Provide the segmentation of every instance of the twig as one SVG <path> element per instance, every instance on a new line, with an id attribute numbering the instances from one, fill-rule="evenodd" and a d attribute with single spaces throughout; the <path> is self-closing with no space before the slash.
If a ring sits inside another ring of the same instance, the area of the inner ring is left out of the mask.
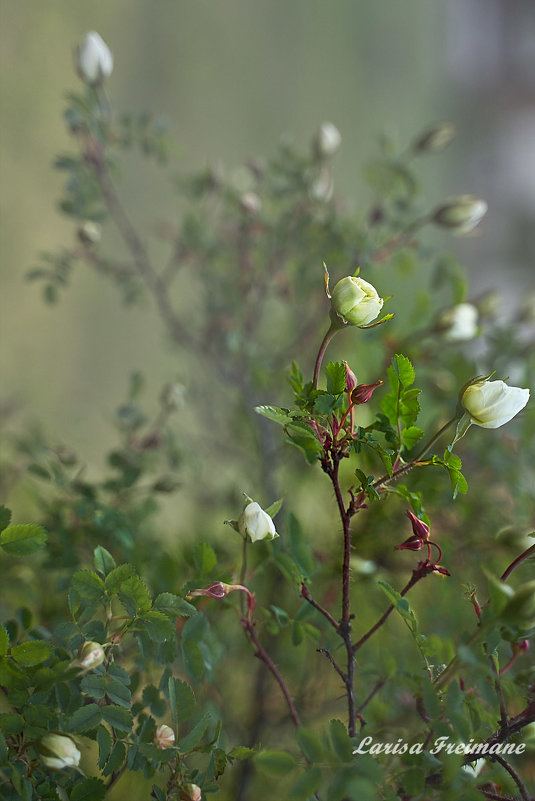
<path id="1" fill-rule="evenodd" d="M 374 687 L 366 698 L 356 710 L 357 713 L 361 713 L 369 703 L 378 691 L 383 687 L 385 683 L 385 679 L 381 677 L 379 679 Z"/>
<path id="2" fill-rule="evenodd" d="M 508 567 L 504 572 L 501 577 L 501 581 L 506 581 L 509 576 L 520 564 L 533 555 L 535 555 L 535 544 L 527 549 L 514 560 Z"/>
<path id="3" fill-rule="evenodd" d="M 305 583 L 303 583 L 301 587 L 301 594 L 304 599 L 314 608 L 318 611 L 326 618 L 333 628 L 337 631 L 339 630 L 339 625 L 329 612 L 322 606 L 318 602 L 314 600 L 309 591 Z"/>
<path id="4" fill-rule="evenodd" d="M 509 774 L 517 786 L 523 801 L 533 801 L 533 797 L 529 793 L 528 789 L 518 774 L 510 764 L 500 754 L 493 754 L 492 761 L 498 762 Z"/>
<path id="5" fill-rule="evenodd" d="M 326 656 L 329 661 L 344 683 L 345 685 L 347 682 L 347 674 L 345 674 L 336 662 L 332 656 L 332 655 L 327 649 L 323 648 L 317 648 L 317 652 L 322 654 Z"/>
<path id="6" fill-rule="evenodd" d="M 241 622 L 256 650 L 255 656 L 263 661 L 274 677 L 279 685 L 288 706 L 293 723 L 297 727 L 301 726 L 300 719 L 286 684 L 278 669 L 269 656 L 259 641 L 255 629 L 255 624 L 247 619 L 243 618 Z"/>

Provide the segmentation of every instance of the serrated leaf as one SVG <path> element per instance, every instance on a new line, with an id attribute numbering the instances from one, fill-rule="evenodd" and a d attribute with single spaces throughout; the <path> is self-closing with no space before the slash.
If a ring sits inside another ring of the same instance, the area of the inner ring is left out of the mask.
<path id="1" fill-rule="evenodd" d="M 216 555 L 214 549 L 206 543 L 202 542 L 196 545 L 193 551 L 193 556 L 194 562 L 200 576 L 208 574 L 213 570 L 216 565 L 217 561 Z"/>
<path id="2" fill-rule="evenodd" d="M 155 642 L 163 642 L 172 639 L 176 636 L 175 626 L 168 616 L 161 612 L 154 610 L 150 610 L 142 613 L 139 618 L 140 622 L 150 638 Z"/>
<path id="3" fill-rule="evenodd" d="M 111 594 L 116 594 L 121 587 L 124 581 L 136 574 L 136 570 L 132 564 L 122 564 L 110 571 L 105 580 L 105 587 L 107 592 Z"/>
<path id="4" fill-rule="evenodd" d="M 97 731 L 96 737 L 99 750 L 98 766 L 101 770 L 103 768 L 111 752 L 113 741 L 110 733 L 106 727 L 102 725 L 100 725 Z"/>
<path id="5" fill-rule="evenodd" d="M 102 718 L 101 709 L 96 703 L 90 703 L 76 710 L 70 717 L 68 721 L 68 730 L 72 733 L 81 733 L 96 728 L 100 723 Z"/>
<path id="6" fill-rule="evenodd" d="M 409 450 L 420 440 L 423 435 L 423 430 L 416 426 L 409 426 L 402 431 L 402 441 L 404 446 Z"/>
<path id="7" fill-rule="evenodd" d="M 107 677 L 106 686 L 106 694 L 111 701 L 125 708 L 130 709 L 131 699 L 131 692 L 123 683 L 111 677 Z"/>
<path id="8" fill-rule="evenodd" d="M 322 772 L 319 767 L 315 766 L 309 769 L 294 782 L 290 788 L 287 797 L 288 801 L 306 801 L 313 796 L 320 786 L 322 779 Z"/>
<path id="9" fill-rule="evenodd" d="M 288 409 L 267 405 L 255 406 L 255 412 L 281 425 L 285 425 L 292 422 Z"/>
<path id="10" fill-rule="evenodd" d="M 392 360 L 392 366 L 394 371 L 398 377 L 402 387 L 406 388 L 412 385 L 415 379 L 415 372 L 412 364 L 408 357 L 402 354 L 396 354 Z"/>
<path id="11" fill-rule="evenodd" d="M 118 597 L 129 615 L 138 615 L 149 610 L 151 606 L 151 600 L 149 594 L 148 589 L 142 579 L 138 576 L 132 575 L 121 583 L 118 593 Z"/>
<path id="12" fill-rule="evenodd" d="M 116 567 L 116 563 L 112 555 L 102 546 L 98 545 L 94 550 L 94 565 L 96 570 L 103 575 L 106 576 Z"/>
<path id="13" fill-rule="evenodd" d="M 241 760 L 249 758 L 257 752 L 255 748 L 253 748 L 242 746 L 234 746 L 228 754 L 229 758 Z"/>
<path id="14" fill-rule="evenodd" d="M 334 751 L 340 760 L 344 762 L 350 762 L 353 757 L 353 748 L 352 743 L 345 726 L 339 719 L 331 719 L 329 728 L 331 741 Z"/>
<path id="15" fill-rule="evenodd" d="M 287 434 L 286 442 L 295 446 L 303 453 L 306 461 L 310 464 L 314 464 L 322 452 L 322 447 L 312 432 L 307 433 L 300 429 L 294 426 L 288 426 L 286 430 Z"/>
<path id="16" fill-rule="evenodd" d="M 116 773 L 123 765 L 126 754 L 126 748 L 122 741 L 117 741 L 113 747 L 109 758 L 103 771 L 103 775 L 107 776 Z"/>
<path id="17" fill-rule="evenodd" d="M 175 723 L 181 723 L 189 719 L 193 713 L 195 708 L 195 697 L 192 688 L 185 682 L 170 676 L 168 685 L 169 699 L 172 718 Z"/>
<path id="18" fill-rule="evenodd" d="M 131 711 L 123 708 L 117 705 L 106 705 L 101 708 L 102 718 L 115 729 L 127 732 L 131 731 L 132 727 L 132 716 Z"/>
<path id="19" fill-rule="evenodd" d="M 329 362 L 325 369 L 327 377 L 327 392 L 331 395 L 339 395 L 345 391 L 346 375 L 346 369 L 343 362 Z"/>
<path id="20" fill-rule="evenodd" d="M 0 505 L 0 532 L 4 530 L 10 523 L 12 515 L 11 510 L 4 505 Z"/>
<path id="21" fill-rule="evenodd" d="M 89 778 L 76 785 L 73 789 L 70 796 L 70 801 L 101 801 L 104 799 L 106 792 L 106 787 L 102 781 L 96 778 Z"/>
<path id="22" fill-rule="evenodd" d="M 10 640 L 7 631 L 3 625 L 0 625 L 0 656 L 4 656 L 8 653 L 9 645 Z"/>
<path id="23" fill-rule="evenodd" d="M 24 718 L 19 713 L 0 713 L 0 731 L 4 732 L 7 735 L 16 735 L 23 731 L 25 724 Z"/>
<path id="24" fill-rule="evenodd" d="M 40 664 L 48 659 L 52 651 L 51 645 L 47 642 L 43 641 L 29 641 L 16 646 L 11 649 L 11 657 L 20 665 L 29 667 Z"/>
<path id="25" fill-rule="evenodd" d="M 105 590 L 104 582 L 95 572 L 85 569 L 74 572 L 71 581 L 71 586 L 79 595 L 82 599 L 89 600 L 99 600 L 103 597 Z"/>
<path id="26" fill-rule="evenodd" d="M 0 534 L 0 544 L 7 553 L 13 556 L 25 556 L 30 555 L 41 549 L 45 546 L 47 539 L 47 533 L 42 526 L 35 524 L 19 524 L 15 525 L 8 525 Z"/>
<path id="27" fill-rule="evenodd" d="M 170 617 L 175 618 L 179 616 L 190 616 L 196 613 L 196 608 L 180 596 L 170 593 L 162 593 L 156 597 L 153 603 L 153 609 L 162 612 Z"/>
<path id="28" fill-rule="evenodd" d="M 257 753 L 254 758 L 254 763 L 258 770 L 270 775 L 284 776 L 295 768 L 297 763 L 295 757 L 286 751 L 265 749 Z"/>
<path id="29" fill-rule="evenodd" d="M 211 720 L 210 714 L 206 713 L 201 718 L 194 727 L 178 744 L 178 751 L 182 754 L 192 751 L 200 742 L 206 731 Z"/>

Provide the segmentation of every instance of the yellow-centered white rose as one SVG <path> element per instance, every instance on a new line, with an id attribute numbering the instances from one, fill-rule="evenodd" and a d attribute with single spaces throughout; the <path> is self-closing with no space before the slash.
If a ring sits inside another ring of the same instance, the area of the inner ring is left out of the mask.
<path id="1" fill-rule="evenodd" d="M 332 292 L 331 301 L 332 308 L 336 315 L 346 323 L 357 326 L 365 326 L 375 320 L 383 306 L 384 302 L 373 285 L 361 278 L 353 276 L 349 276 L 340 280 L 335 286 Z"/>
<path id="2" fill-rule="evenodd" d="M 69 736 L 61 734 L 49 733 L 40 738 L 36 745 L 36 749 L 44 765 L 47 767 L 60 770 L 70 767 L 76 767 L 79 765 L 81 754 L 74 742 Z"/>
<path id="3" fill-rule="evenodd" d="M 470 416 L 471 422 L 483 428 L 495 429 L 508 422 L 526 406 L 530 396 L 529 389 L 510 386 L 500 380 L 493 381 L 483 380 L 469 385 L 462 395 L 461 403 Z"/>
<path id="4" fill-rule="evenodd" d="M 254 542 L 266 539 L 271 540 L 279 536 L 276 531 L 274 523 L 271 517 L 260 506 L 257 502 L 250 502 L 245 508 L 238 521 L 238 529 L 244 538 L 248 538 L 252 542 Z"/>
<path id="5" fill-rule="evenodd" d="M 110 76 L 113 70 L 113 57 L 111 51 L 97 32 L 91 31 L 86 36 L 83 42 L 76 52 L 76 66 L 79 74 L 83 81 L 90 85 L 95 85 L 100 83 L 106 78 Z"/>

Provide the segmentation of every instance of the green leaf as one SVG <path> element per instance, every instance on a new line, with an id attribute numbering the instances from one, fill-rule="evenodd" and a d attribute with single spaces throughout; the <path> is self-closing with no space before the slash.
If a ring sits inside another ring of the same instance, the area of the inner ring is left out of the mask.
<path id="1" fill-rule="evenodd" d="M 0 656 L 4 656 L 7 654 L 9 647 L 9 636 L 4 626 L 0 624 Z"/>
<path id="2" fill-rule="evenodd" d="M 72 733 L 79 733 L 94 729 L 100 724 L 102 718 L 101 709 L 96 703 L 90 703 L 76 710 L 71 716 L 68 721 L 68 730 Z"/>
<path id="3" fill-rule="evenodd" d="M 210 713 L 205 713 L 191 731 L 178 743 L 178 751 L 182 754 L 190 752 L 199 744 L 211 720 Z"/>
<path id="4" fill-rule="evenodd" d="M 16 646 L 11 649 L 11 655 L 18 664 L 25 666 L 34 666 L 40 664 L 48 659 L 52 651 L 51 645 L 47 642 L 43 641 L 29 641 Z"/>
<path id="5" fill-rule="evenodd" d="M 325 756 L 324 748 L 318 736 L 309 729 L 304 727 L 299 727 L 296 731 L 296 738 L 300 748 L 307 761 L 312 764 L 321 762 Z"/>
<path id="6" fill-rule="evenodd" d="M 330 738 L 334 751 L 340 760 L 344 762 L 350 762 L 353 757 L 353 746 L 345 726 L 339 719 L 332 719 L 330 722 Z"/>
<path id="7" fill-rule="evenodd" d="M 334 395 L 320 391 L 314 402 L 314 410 L 318 415 L 328 416 L 342 408 L 344 401 L 343 395 Z"/>
<path id="8" fill-rule="evenodd" d="M 94 550 L 94 560 L 95 570 L 105 576 L 106 576 L 116 567 L 116 563 L 112 555 L 102 546 L 98 545 Z"/>
<path id="9" fill-rule="evenodd" d="M 287 796 L 288 801 L 307 801 L 318 789 L 322 780 L 322 772 L 319 767 L 315 766 L 309 769 L 296 780 L 291 786 Z"/>
<path id="10" fill-rule="evenodd" d="M 7 761 L 8 755 L 7 741 L 4 734 L 0 730 L 0 763 Z"/>
<path id="11" fill-rule="evenodd" d="M 329 362 L 325 369 L 327 376 L 327 392 L 332 395 L 339 395 L 345 391 L 346 377 L 346 369 L 343 362 Z"/>
<path id="12" fill-rule="evenodd" d="M 264 511 L 272 518 L 276 516 L 282 506 L 284 498 L 281 498 L 274 502 L 268 507 Z"/>
<path id="13" fill-rule="evenodd" d="M 290 410 L 268 405 L 262 405 L 255 407 L 255 412 L 281 425 L 285 425 L 292 422 L 292 419 L 288 411 Z"/>
<path id="14" fill-rule="evenodd" d="M 124 684 L 112 677 L 107 677 L 106 686 L 106 694 L 110 700 L 119 705 L 128 709 L 130 709 L 131 699 L 131 692 Z"/>
<path id="15" fill-rule="evenodd" d="M 116 594 L 120 589 L 124 581 L 136 574 L 136 570 L 132 564 L 122 564 L 110 571 L 107 575 L 105 581 L 105 587 L 107 592 L 111 594 Z"/>
<path id="16" fill-rule="evenodd" d="M 151 606 L 151 601 L 147 587 L 140 577 L 134 575 L 122 582 L 118 594 L 120 600 L 129 615 L 137 615 L 149 610 Z"/>
<path id="17" fill-rule="evenodd" d="M 169 617 L 174 618 L 181 616 L 190 616 L 196 613 L 196 608 L 180 596 L 170 593 L 162 593 L 155 598 L 152 609 L 165 613 Z"/>
<path id="18" fill-rule="evenodd" d="M 412 364 L 408 358 L 402 354 L 396 354 L 392 360 L 392 366 L 394 371 L 398 377 L 403 388 L 407 388 L 413 384 L 415 379 L 415 372 Z"/>
<path id="19" fill-rule="evenodd" d="M 195 697 L 192 689 L 187 683 L 174 677 L 170 677 L 168 685 L 170 707 L 172 718 L 175 723 L 181 723 L 189 719 L 195 710 Z"/>
<path id="20" fill-rule="evenodd" d="M 303 453 L 306 461 L 310 464 L 314 464 L 323 451 L 322 447 L 311 430 L 307 432 L 293 425 L 289 425 L 286 430 L 287 434 L 286 442 L 295 446 Z"/>
<path id="21" fill-rule="evenodd" d="M 410 426 L 402 431 L 402 441 L 406 448 L 409 450 L 420 440 L 423 435 L 423 430 L 418 427 L 414 426 Z"/>
<path id="22" fill-rule="evenodd" d="M 35 524 L 18 524 L 7 526 L 0 534 L 0 544 L 7 553 L 14 556 L 26 556 L 34 553 L 44 547 L 47 540 L 47 534 L 45 530 L 42 526 Z"/>
<path id="23" fill-rule="evenodd" d="M 194 562 L 200 576 L 206 575 L 212 572 L 216 565 L 217 561 L 216 555 L 214 550 L 209 544 L 202 542 L 196 545 L 193 552 L 193 556 Z"/>
<path id="24" fill-rule="evenodd" d="M 89 778 L 78 784 L 72 790 L 70 797 L 70 801 L 101 801 L 104 799 L 106 792 L 106 788 L 103 782 L 96 778 Z"/>
<path id="25" fill-rule="evenodd" d="M 126 754 L 126 748 L 122 741 L 117 741 L 113 747 L 109 758 L 103 771 L 103 775 L 107 776 L 117 772 L 123 765 Z"/>
<path id="26" fill-rule="evenodd" d="M 197 681 L 203 677 L 204 671 L 204 659 L 198 643 L 191 639 L 184 640 L 184 638 L 181 643 L 182 654 L 187 671 Z"/>
<path id="27" fill-rule="evenodd" d="M 10 509 L 3 505 L 0 505 L 0 532 L 4 530 L 9 524 L 11 520 L 12 514 Z"/>
<path id="28" fill-rule="evenodd" d="M 16 735 L 23 731 L 25 724 L 24 718 L 19 713 L 0 713 L 0 731 L 4 732 L 7 735 Z"/>
<path id="29" fill-rule="evenodd" d="M 243 746 L 235 746 L 228 754 L 229 758 L 241 760 L 249 758 L 257 752 L 255 748 L 251 748 Z"/>
<path id="30" fill-rule="evenodd" d="M 175 626 L 168 616 L 162 612 L 152 610 L 142 613 L 139 619 L 143 627 L 153 642 L 163 642 L 172 639 L 176 636 Z"/>
<path id="31" fill-rule="evenodd" d="M 104 582 L 95 572 L 85 569 L 74 572 L 71 581 L 71 585 L 76 591 L 82 599 L 91 600 L 99 600 L 103 597 L 105 590 Z"/>
<path id="32" fill-rule="evenodd" d="M 106 705 L 101 708 L 102 718 L 114 728 L 121 731 L 130 732 L 132 728 L 132 716 L 131 711 L 123 708 L 117 705 Z"/>
<path id="33" fill-rule="evenodd" d="M 295 768 L 297 763 L 295 757 L 291 754 L 285 751 L 267 749 L 262 751 L 258 752 L 254 758 L 254 762 L 257 769 L 269 775 L 284 776 Z"/>
<path id="34" fill-rule="evenodd" d="M 102 770 L 111 752 L 113 742 L 112 737 L 108 729 L 104 726 L 100 725 L 97 731 L 96 737 L 99 748 L 99 752 L 98 767 Z"/>

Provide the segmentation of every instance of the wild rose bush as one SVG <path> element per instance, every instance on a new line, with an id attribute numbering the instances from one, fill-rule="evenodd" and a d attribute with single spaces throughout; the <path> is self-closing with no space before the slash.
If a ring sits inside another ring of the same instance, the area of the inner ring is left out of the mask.
<path id="1" fill-rule="evenodd" d="M 533 411 L 528 396 L 533 376 L 533 313 L 527 303 L 509 318 L 500 314 L 500 295 L 473 299 L 456 257 L 437 251 L 425 236 L 428 227 L 469 234 L 485 218 L 486 202 L 466 193 L 433 205 L 424 202 L 417 171 L 425 158 L 441 152 L 455 133 L 449 124 L 435 125 L 398 150 L 390 142 L 364 172 L 374 196 L 372 208 L 358 220 L 333 197 L 332 159 L 343 142 L 333 123 L 324 123 L 306 154 L 284 144 L 267 163 L 250 162 L 247 187 L 211 170 L 175 179 L 185 210 L 169 238 L 170 258 L 162 268 L 153 261 L 142 227 L 132 221 L 115 179 L 130 149 L 167 165 L 167 141 L 160 122 L 143 114 L 118 116 L 105 90 L 113 54 L 94 31 L 77 50 L 76 67 L 84 90 L 69 97 L 65 118 L 75 146 L 55 166 L 67 175 L 61 207 L 74 223 L 75 243 L 44 256 L 29 278 L 42 282 L 47 302 L 62 300 L 72 271 L 89 267 L 114 282 L 126 303 L 149 295 L 168 338 L 193 367 L 188 387 L 171 377 L 159 394 L 157 416 L 149 417 L 143 405 L 148 401 L 141 372 L 131 377 L 128 397 L 116 412 L 116 442 L 96 480 L 84 477 L 82 457 L 27 430 L 7 442 L 4 477 L 15 467 L 37 494 L 42 518 L 37 523 L 11 522 L 11 512 L 1 508 L 4 625 L 0 628 L 0 771 L 5 799 L 324 799 L 324 801 L 530 799 L 535 744 L 535 672 L 530 648 L 535 628 L 534 544 L 529 542 L 534 485 Z M 159 514 L 159 498 L 172 496 L 178 521 L 170 533 Z M 107 230 L 114 225 L 124 244 L 124 253 L 107 252 Z M 29 519 L 25 507 L 15 508 L 15 520 Z"/>

